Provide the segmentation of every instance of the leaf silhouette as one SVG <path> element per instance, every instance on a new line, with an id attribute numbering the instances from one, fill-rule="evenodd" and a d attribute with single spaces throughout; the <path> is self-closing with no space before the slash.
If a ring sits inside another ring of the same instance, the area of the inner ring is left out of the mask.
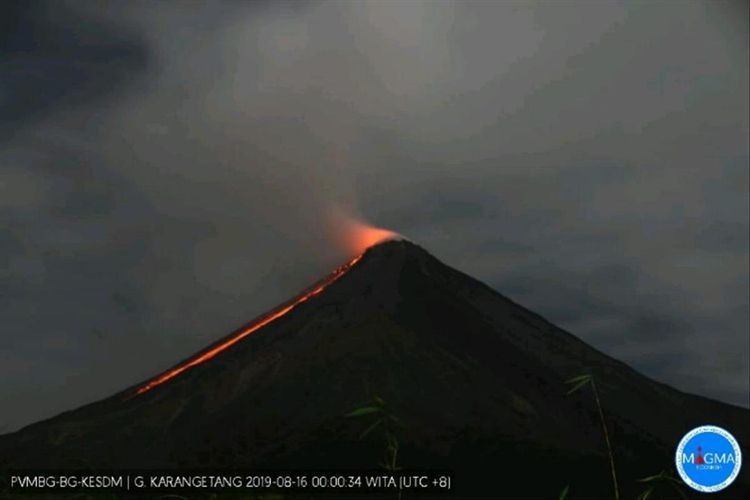
<path id="1" fill-rule="evenodd" d="M 379 425 L 382 423 L 382 420 L 377 420 L 372 424 L 364 431 L 360 434 L 359 439 L 363 439 L 365 437 L 373 430 Z"/>
<path id="2" fill-rule="evenodd" d="M 575 384 L 565 395 L 569 395 L 577 391 L 584 386 L 588 384 L 589 380 L 582 380 Z"/>
<path id="3" fill-rule="evenodd" d="M 364 407 L 356 409 L 349 413 L 344 416 L 350 418 L 381 412 L 381 409 L 377 407 L 368 406 L 370 407 Z"/>
<path id="4" fill-rule="evenodd" d="M 677 479 L 670 473 L 667 471 L 663 470 L 658 474 L 639 479 L 638 481 L 644 483 L 649 483 L 649 487 L 640 494 L 637 498 L 637 500 L 647 500 L 657 488 L 663 485 L 667 485 L 672 490 L 678 493 L 682 498 L 686 499 L 687 497 L 681 488 L 683 483 Z"/>
<path id="5" fill-rule="evenodd" d="M 569 485 L 566 485 L 561 492 L 558 498 L 558 500 L 566 500 L 569 492 Z"/>
<path id="6" fill-rule="evenodd" d="M 582 374 L 584 375 L 579 375 L 572 378 L 566 381 L 567 384 L 570 384 L 579 382 L 583 380 L 588 381 L 591 379 L 591 375 L 587 374 Z"/>
<path id="7" fill-rule="evenodd" d="M 654 487 L 652 486 L 646 490 L 641 493 L 637 498 L 637 500 L 647 500 L 649 499 L 654 489 Z"/>
<path id="8" fill-rule="evenodd" d="M 566 383 L 574 386 L 566 393 L 569 395 L 575 392 L 585 385 L 591 383 L 592 379 L 592 375 L 585 374 L 584 375 L 580 375 L 572 378 L 566 381 Z"/>

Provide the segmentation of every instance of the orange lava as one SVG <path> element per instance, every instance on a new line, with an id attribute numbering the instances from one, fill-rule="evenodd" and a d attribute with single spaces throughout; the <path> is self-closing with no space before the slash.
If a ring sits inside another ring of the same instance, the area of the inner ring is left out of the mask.
<path id="1" fill-rule="evenodd" d="M 253 333 L 288 313 L 304 302 L 319 294 L 351 269 L 362 257 L 362 252 L 357 257 L 336 269 L 329 275 L 295 298 L 249 324 L 210 347 L 152 379 L 139 387 L 133 395 L 140 395 L 170 380 L 184 372 L 200 364 L 213 358 L 230 347 L 236 344 Z M 370 245 L 362 248 L 364 249 L 383 240 L 372 235 L 363 235 L 358 241 L 362 244 L 369 241 Z M 388 234 L 388 231 L 378 230 Z"/>

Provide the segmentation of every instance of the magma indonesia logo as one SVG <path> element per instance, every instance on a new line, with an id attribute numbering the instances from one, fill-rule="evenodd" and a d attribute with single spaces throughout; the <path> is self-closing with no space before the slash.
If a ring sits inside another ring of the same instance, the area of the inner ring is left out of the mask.
<path id="1" fill-rule="evenodd" d="M 675 458 L 675 463 L 678 473 L 687 485 L 700 492 L 717 492 L 729 486 L 738 476 L 741 466 L 741 450 L 735 438 L 726 430 L 716 426 L 707 425 L 693 429 L 684 436 L 677 447 Z"/>

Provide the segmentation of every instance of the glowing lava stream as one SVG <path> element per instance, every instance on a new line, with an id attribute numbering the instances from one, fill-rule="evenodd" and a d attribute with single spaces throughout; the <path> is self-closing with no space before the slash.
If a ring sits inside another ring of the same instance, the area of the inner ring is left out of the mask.
<path id="1" fill-rule="evenodd" d="M 142 394 L 170 380 L 193 367 L 211 359 L 223 351 L 234 345 L 258 330 L 290 312 L 302 303 L 319 294 L 347 272 L 363 257 L 363 252 L 347 263 L 335 269 L 332 273 L 292 300 L 263 316 L 221 341 L 215 345 L 155 377 L 138 388 L 131 397 Z"/>

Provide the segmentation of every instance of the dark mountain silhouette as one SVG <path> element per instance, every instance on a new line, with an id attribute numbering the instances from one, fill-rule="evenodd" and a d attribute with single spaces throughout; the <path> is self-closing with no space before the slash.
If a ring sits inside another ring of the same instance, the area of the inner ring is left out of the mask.
<path id="1" fill-rule="evenodd" d="M 644 487 L 635 479 L 673 469 L 673 453 L 683 434 L 697 425 L 714 424 L 730 430 L 744 447 L 750 442 L 748 410 L 682 392 L 652 380 L 604 354 L 472 278 L 445 265 L 419 247 L 407 241 L 390 241 L 370 248 L 359 261 L 326 288 L 223 352 L 138 395 L 136 386 L 111 397 L 0 437 L 0 459 L 4 467 L 76 467 L 83 463 L 100 468 L 180 467 L 283 468 L 377 468 L 383 454 L 383 439 L 374 432 L 359 440 L 365 423 L 343 415 L 378 395 L 403 424 L 398 430 L 400 465 L 407 468 L 441 468 L 455 471 L 455 498 L 556 498 L 565 485 L 570 485 L 570 498 L 612 498 L 608 458 L 595 405 L 588 388 L 568 396 L 566 379 L 589 372 L 595 377 L 610 434 L 623 498 L 634 498 Z M 750 498 L 746 467 L 735 483 L 715 498 Z"/>

